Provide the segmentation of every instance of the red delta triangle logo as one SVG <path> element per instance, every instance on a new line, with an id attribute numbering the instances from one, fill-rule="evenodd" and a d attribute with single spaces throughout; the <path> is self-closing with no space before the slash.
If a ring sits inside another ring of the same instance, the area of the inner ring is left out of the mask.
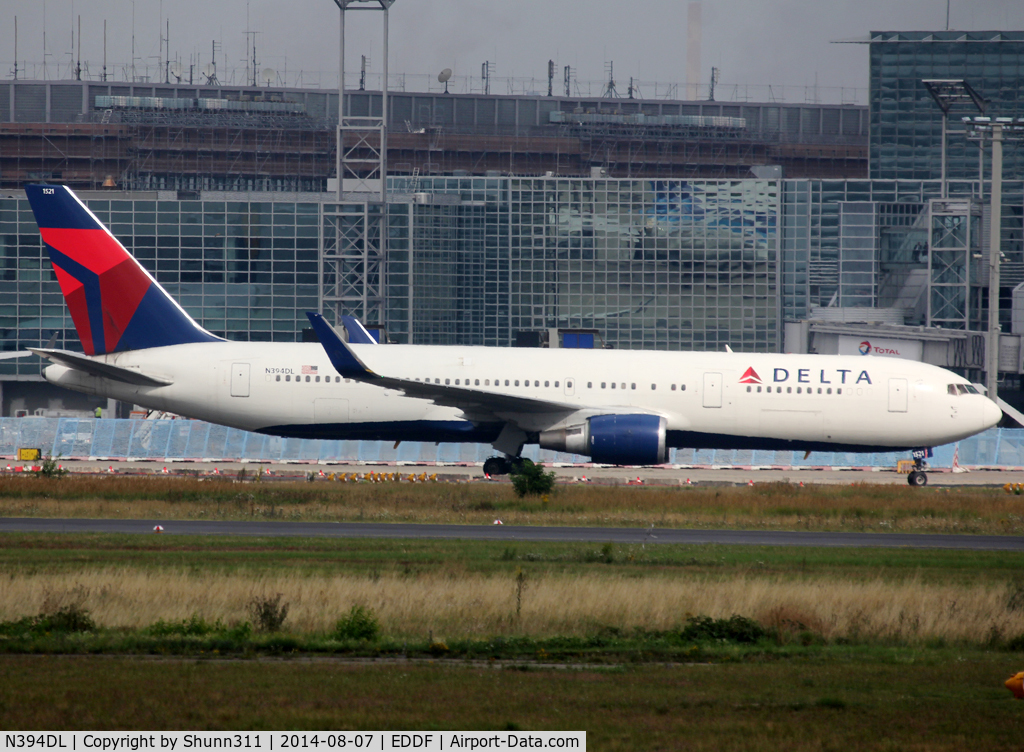
<path id="1" fill-rule="evenodd" d="M 749 367 L 740 378 L 739 383 L 750 384 L 761 384 L 762 380 L 753 368 Z"/>

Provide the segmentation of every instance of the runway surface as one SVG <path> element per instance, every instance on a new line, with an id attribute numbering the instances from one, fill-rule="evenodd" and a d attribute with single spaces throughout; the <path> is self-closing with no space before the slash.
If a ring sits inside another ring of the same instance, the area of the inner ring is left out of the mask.
<path id="1" fill-rule="evenodd" d="M 393 538 L 531 542 L 609 542 L 623 544 L 709 544 L 816 547 L 954 549 L 982 551 L 1024 551 L 1024 537 L 1016 536 L 879 533 L 855 533 L 623 528 L 403 524 L 140 520 L 13 518 L 0 518 L 0 533 L 29 532 L 58 533 L 102 533 L 153 534 L 157 524 L 163 528 L 162 535 L 222 535 L 268 537 Z"/>

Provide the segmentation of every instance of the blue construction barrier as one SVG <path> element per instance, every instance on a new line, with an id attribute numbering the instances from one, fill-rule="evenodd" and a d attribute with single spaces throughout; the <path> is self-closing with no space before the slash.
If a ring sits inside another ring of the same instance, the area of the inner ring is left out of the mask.
<path id="1" fill-rule="evenodd" d="M 40 448 L 44 454 L 69 458 L 130 459 L 162 461 L 185 460 L 243 460 L 269 462 L 349 462 L 435 464 L 479 464 L 495 453 L 489 445 L 409 442 L 395 448 L 391 442 L 288 439 L 263 435 L 194 420 L 137 420 L 133 419 L 27 418 L 0 418 L 0 457 L 15 458 L 19 448 Z M 668 463 L 687 466 L 749 467 L 894 467 L 899 459 L 908 459 L 907 453 L 871 453 L 813 452 L 805 458 L 804 453 L 791 451 L 672 449 Z M 931 467 L 951 467 L 955 448 L 959 446 L 959 465 L 971 467 L 1024 467 L 1024 429 L 992 429 L 963 441 L 935 448 Z M 523 454 L 536 461 L 577 465 L 589 463 L 586 457 L 549 451 L 530 445 Z"/>

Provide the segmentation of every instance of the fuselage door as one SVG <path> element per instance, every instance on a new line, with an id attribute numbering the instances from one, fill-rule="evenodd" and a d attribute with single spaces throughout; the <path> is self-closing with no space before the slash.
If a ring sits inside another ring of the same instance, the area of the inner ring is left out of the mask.
<path id="1" fill-rule="evenodd" d="M 707 408 L 720 408 L 722 405 L 722 373 L 705 373 L 703 384 L 703 406 Z"/>
<path id="2" fill-rule="evenodd" d="M 231 389 L 230 393 L 232 397 L 248 397 L 250 392 L 250 363 L 233 363 L 231 367 Z"/>
<path id="3" fill-rule="evenodd" d="M 566 377 L 564 381 L 564 392 L 566 396 L 574 396 L 574 391 L 575 379 L 572 377 Z"/>
<path id="4" fill-rule="evenodd" d="M 889 412 L 907 412 L 908 408 L 908 380 L 901 378 L 890 378 L 888 384 L 888 392 L 889 396 L 888 407 Z"/>

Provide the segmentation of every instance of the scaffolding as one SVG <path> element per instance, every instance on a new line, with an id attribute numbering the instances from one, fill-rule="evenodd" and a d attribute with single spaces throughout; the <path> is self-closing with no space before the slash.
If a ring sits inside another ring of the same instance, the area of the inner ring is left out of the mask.
<path id="1" fill-rule="evenodd" d="M 385 322 L 384 288 L 385 238 L 386 211 L 380 201 L 368 201 L 334 204 L 322 204 L 318 295 L 320 302 L 320 311 L 331 321 L 338 322 L 343 315 L 352 315 L 368 326 L 383 326 Z"/>

